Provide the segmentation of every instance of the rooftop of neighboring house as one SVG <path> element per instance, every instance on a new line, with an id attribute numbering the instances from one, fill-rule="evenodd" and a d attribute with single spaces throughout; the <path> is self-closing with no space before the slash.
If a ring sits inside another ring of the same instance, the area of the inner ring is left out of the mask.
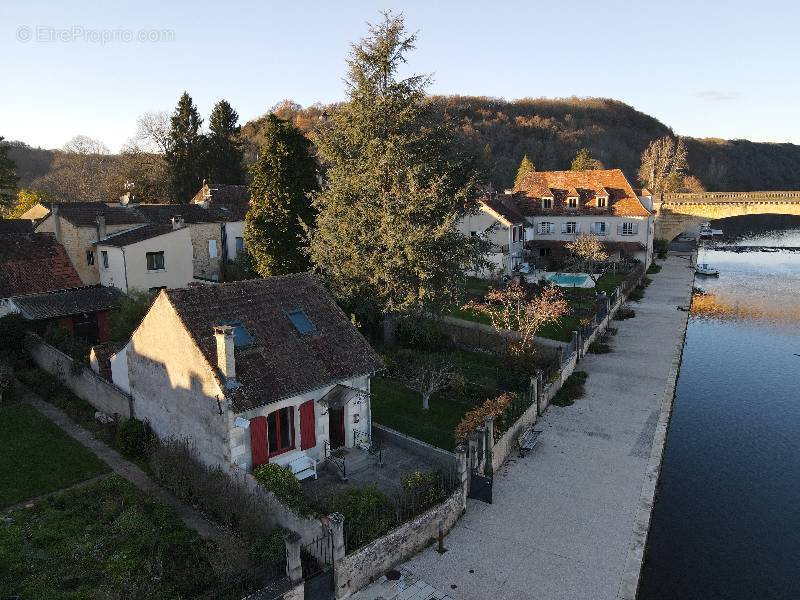
<path id="1" fill-rule="evenodd" d="M 32 233 L 28 234 L 0 234 L 0 299 L 82 286 L 82 282 L 62 245 L 58 243 L 52 234 L 44 233 Z"/>
<path id="2" fill-rule="evenodd" d="M 120 205 L 111 205 L 101 202 L 67 202 L 63 203 L 56 203 L 49 205 L 51 211 L 56 206 L 60 217 L 78 227 L 97 227 L 97 216 L 104 216 L 106 226 L 143 224 L 147 222 L 145 216 L 128 207 Z"/>
<path id="3" fill-rule="evenodd" d="M 147 221 L 154 223 L 170 224 L 173 217 L 181 217 L 186 224 L 214 223 L 238 220 L 229 211 L 225 211 L 218 207 L 212 206 L 205 208 L 198 204 L 138 204 L 134 209 L 143 215 Z"/>
<path id="4" fill-rule="evenodd" d="M 239 282 L 162 291 L 212 367 L 217 370 L 217 350 L 214 328 L 220 325 L 234 326 L 236 376 L 239 386 L 229 392 L 234 411 L 240 412 L 298 394 L 373 373 L 383 368 L 382 360 L 334 301 L 318 280 L 310 274 L 296 274 Z"/>
<path id="5" fill-rule="evenodd" d="M 114 287 L 90 286 L 29 295 L 14 299 L 14 303 L 24 318 L 31 320 L 43 320 L 57 318 L 79 314 L 105 311 L 114 309 L 119 306 L 122 293 Z"/>
<path id="6" fill-rule="evenodd" d="M 116 233 L 111 234 L 93 243 L 99 246 L 122 247 L 127 246 L 157 237 L 171 233 L 176 230 L 172 224 L 156 224 L 150 223 L 142 225 Z"/>
<path id="7" fill-rule="evenodd" d="M 509 216 L 515 213 L 525 216 L 546 215 L 592 215 L 605 214 L 624 217 L 646 217 L 651 215 L 620 169 L 604 170 L 566 171 L 539 171 L 528 173 L 519 184 L 509 193 L 499 196 L 494 205 L 500 202 Z M 571 209 L 568 205 L 568 198 L 577 198 L 577 207 Z M 543 207 L 543 199 L 552 200 L 552 206 L 548 209 Z M 600 199 L 605 199 L 606 207 L 600 206 Z"/>
<path id="8" fill-rule="evenodd" d="M 214 183 L 204 182 L 203 186 L 191 200 L 191 204 L 202 204 L 207 203 L 209 207 L 216 208 L 229 215 L 231 220 L 242 221 L 245 216 L 250 204 L 250 192 L 247 185 Z"/>
<path id="9" fill-rule="evenodd" d="M 0 219 L 0 234 L 16 234 L 33 233 L 33 222 L 28 219 Z"/>

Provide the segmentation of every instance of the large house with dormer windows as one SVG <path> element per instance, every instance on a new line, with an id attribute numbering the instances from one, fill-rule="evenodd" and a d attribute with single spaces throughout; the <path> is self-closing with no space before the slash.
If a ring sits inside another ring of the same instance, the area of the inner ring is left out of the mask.
<path id="1" fill-rule="evenodd" d="M 652 211 L 652 196 L 646 189 L 636 193 L 619 168 L 609 170 L 531 172 L 513 189 L 501 194 L 489 194 L 481 200 L 479 212 L 464 219 L 459 226 L 463 234 L 484 236 L 494 243 L 495 252 L 489 257 L 497 271 L 511 273 L 525 263 L 542 270 L 558 267 L 567 255 L 566 245 L 582 233 L 594 234 L 603 241 L 612 260 L 637 259 L 648 265 L 653 255 L 654 215 Z"/>

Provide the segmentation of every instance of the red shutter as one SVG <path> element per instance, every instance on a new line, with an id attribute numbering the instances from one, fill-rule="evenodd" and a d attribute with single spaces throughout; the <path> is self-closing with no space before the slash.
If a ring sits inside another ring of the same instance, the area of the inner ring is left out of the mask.
<path id="1" fill-rule="evenodd" d="M 252 469 L 269 462 L 269 453 L 267 441 L 267 419 L 263 415 L 250 420 L 251 447 L 252 463 Z"/>
<path id="2" fill-rule="evenodd" d="M 315 424 L 314 403 L 312 399 L 300 405 L 300 424 L 301 446 L 301 450 L 309 449 L 316 446 Z"/>

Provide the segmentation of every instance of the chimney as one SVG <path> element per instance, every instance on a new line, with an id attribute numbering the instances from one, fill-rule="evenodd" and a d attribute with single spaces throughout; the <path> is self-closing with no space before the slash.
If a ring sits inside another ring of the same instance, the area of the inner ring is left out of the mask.
<path id="1" fill-rule="evenodd" d="M 214 326 L 214 334 L 216 341 L 218 367 L 224 378 L 224 382 L 225 388 L 230 389 L 238 387 L 238 383 L 236 379 L 234 345 L 234 328 L 228 325 Z"/>
<path id="2" fill-rule="evenodd" d="M 96 216 L 97 230 L 97 239 L 100 240 L 106 237 L 107 234 L 106 229 L 106 222 L 105 217 L 102 213 Z"/>
<path id="3" fill-rule="evenodd" d="M 184 220 L 182 216 L 180 215 L 176 215 L 171 218 L 172 223 L 172 226 L 173 230 L 177 230 L 183 228 L 184 226 Z"/>
<path id="4" fill-rule="evenodd" d="M 53 218 L 54 234 L 56 239 L 59 243 L 62 241 L 62 237 L 61 224 L 59 210 L 59 205 L 54 202 L 51 206 L 51 213 Z"/>

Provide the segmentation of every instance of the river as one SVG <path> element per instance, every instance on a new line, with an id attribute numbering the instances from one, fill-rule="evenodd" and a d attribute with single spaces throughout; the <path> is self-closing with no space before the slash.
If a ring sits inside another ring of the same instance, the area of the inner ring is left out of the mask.
<path id="1" fill-rule="evenodd" d="M 701 250 L 699 262 L 707 262 L 720 270 L 719 278 L 697 278 L 694 284 L 705 292 L 694 297 L 639 591 L 639 600 L 739 600 L 800 599 L 800 252 L 726 252 Z M 800 247 L 800 218 L 759 218 L 718 221 L 712 226 L 726 230 L 726 242 L 742 246 L 757 245 Z"/>

